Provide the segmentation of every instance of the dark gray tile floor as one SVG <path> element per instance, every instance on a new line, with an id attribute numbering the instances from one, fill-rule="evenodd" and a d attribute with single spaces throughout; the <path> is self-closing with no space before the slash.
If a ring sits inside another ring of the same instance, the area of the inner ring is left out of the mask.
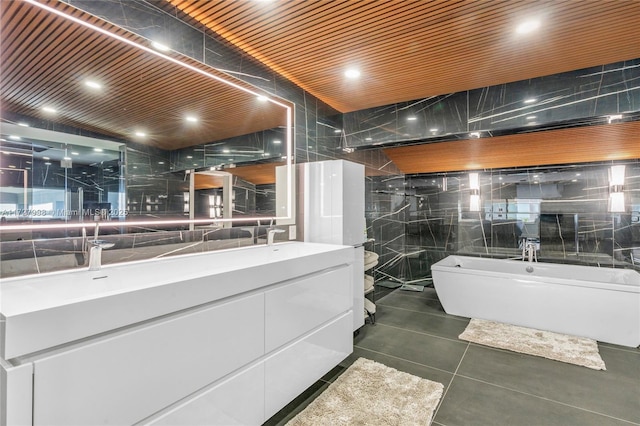
<path id="1" fill-rule="evenodd" d="M 376 325 L 366 324 L 354 339 L 354 353 L 342 363 L 267 422 L 269 426 L 285 424 L 316 397 L 358 357 L 364 357 L 421 377 L 442 383 L 445 390 L 433 420 L 433 425 L 560 425 L 564 426 L 607 425 L 640 425 L 640 350 L 599 343 L 600 353 L 607 367 L 607 371 L 598 371 L 559 362 L 468 343 L 457 338 L 470 320 L 445 314 L 433 288 L 425 288 L 423 292 L 381 289 L 377 293 Z"/>

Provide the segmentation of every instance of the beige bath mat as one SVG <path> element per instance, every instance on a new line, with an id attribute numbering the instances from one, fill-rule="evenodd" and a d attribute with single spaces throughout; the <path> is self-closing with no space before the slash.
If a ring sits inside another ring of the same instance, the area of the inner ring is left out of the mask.
<path id="1" fill-rule="evenodd" d="M 605 370 L 605 364 L 599 354 L 597 342 L 592 339 L 544 331 L 496 322 L 478 319 L 472 319 L 467 327 L 459 337 L 462 340 L 521 353 L 533 355 L 599 370 Z"/>
<path id="2" fill-rule="evenodd" d="M 443 384 L 408 374 L 367 359 L 359 358 L 320 395 L 286 425 L 291 426 L 354 425 L 393 425 L 404 426 L 429 424 L 443 391 Z"/>

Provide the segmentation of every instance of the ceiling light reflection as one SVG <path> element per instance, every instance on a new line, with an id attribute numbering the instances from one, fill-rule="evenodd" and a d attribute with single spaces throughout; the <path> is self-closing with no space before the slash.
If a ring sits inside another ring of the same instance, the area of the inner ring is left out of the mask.
<path id="1" fill-rule="evenodd" d="M 530 33 L 536 30 L 540 27 L 540 21 L 538 20 L 530 20 L 524 22 L 517 26 L 516 31 L 519 34 L 525 34 Z"/>
<path id="2" fill-rule="evenodd" d="M 358 69 L 354 68 L 350 68 L 345 71 L 345 76 L 350 79 L 355 79 L 359 77 L 360 77 L 361 73 Z"/>

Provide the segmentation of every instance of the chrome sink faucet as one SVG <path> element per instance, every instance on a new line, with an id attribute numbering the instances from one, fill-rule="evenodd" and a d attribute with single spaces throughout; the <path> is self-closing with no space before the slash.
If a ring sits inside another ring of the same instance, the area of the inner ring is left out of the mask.
<path id="1" fill-rule="evenodd" d="M 89 271 L 96 271 L 101 269 L 101 254 L 103 249 L 108 249 L 114 246 L 114 244 L 104 240 L 92 240 L 88 241 L 92 246 L 89 253 Z"/>
<path id="2" fill-rule="evenodd" d="M 267 246 L 269 246 L 273 245 L 275 233 L 284 233 L 285 231 L 281 229 L 270 229 L 272 230 L 268 230 L 267 239 Z"/>
<path id="3" fill-rule="evenodd" d="M 526 245 L 526 260 L 529 262 L 537 262 L 536 245 L 535 243 L 528 242 Z M 523 249 L 523 260 L 525 260 L 525 254 Z"/>

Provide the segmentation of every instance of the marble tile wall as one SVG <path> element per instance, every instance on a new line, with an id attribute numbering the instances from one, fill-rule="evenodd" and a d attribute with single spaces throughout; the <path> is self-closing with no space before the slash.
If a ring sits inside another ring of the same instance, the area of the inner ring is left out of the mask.
<path id="1" fill-rule="evenodd" d="M 406 225 L 410 204 L 404 194 L 404 176 L 373 176 L 367 178 L 365 182 L 365 213 L 367 228 L 367 237 L 374 239 L 373 247 L 367 245 L 366 250 L 372 250 L 380 255 L 379 262 L 376 267 L 374 275 L 377 281 L 390 281 L 395 283 L 412 274 L 408 271 L 406 237 Z"/>
<path id="2" fill-rule="evenodd" d="M 388 144 L 410 141 L 435 142 L 469 137 L 470 132 L 501 134 L 513 133 L 533 128 L 556 128 L 563 125 L 606 124 L 608 115 L 621 114 L 629 115 L 628 119 L 640 119 L 640 58 L 627 61 L 522 81 L 450 94 L 347 113 L 343 117 L 347 147 L 357 147 Z"/>
<path id="3" fill-rule="evenodd" d="M 608 210 L 609 182 L 608 173 L 611 163 L 596 163 L 547 168 L 543 167 L 480 171 L 480 211 L 470 211 L 469 173 L 430 174 L 406 176 L 405 190 L 398 189 L 398 196 L 404 197 L 403 201 L 397 200 L 396 205 L 405 206 L 405 253 L 414 253 L 407 262 L 411 266 L 398 274 L 407 281 L 430 277 L 430 265 L 451 254 L 461 254 L 477 256 L 522 259 L 522 241 L 533 242 L 538 246 L 538 261 L 640 269 L 640 194 L 640 159 L 625 163 L 625 212 L 613 213 Z"/>

